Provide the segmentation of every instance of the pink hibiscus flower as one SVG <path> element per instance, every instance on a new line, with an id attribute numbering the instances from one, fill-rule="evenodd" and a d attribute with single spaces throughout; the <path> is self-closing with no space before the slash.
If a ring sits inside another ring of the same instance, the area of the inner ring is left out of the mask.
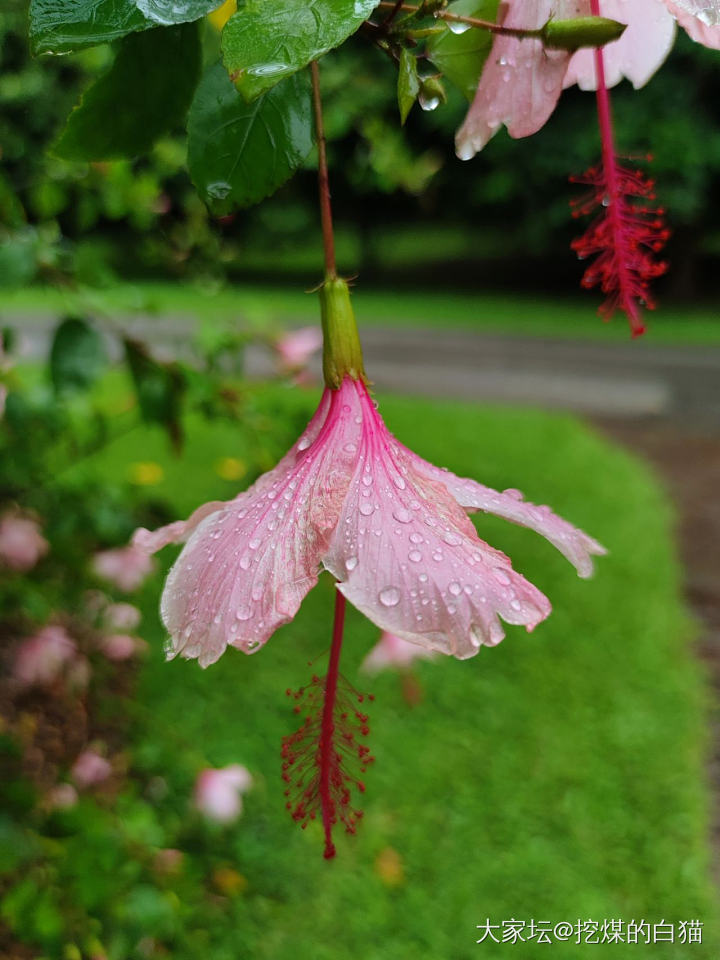
<path id="1" fill-rule="evenodd" d="M 167 578 L 161 605 L 162 618 L 171 636 L 169 656 L 197 657 L 203 667 L 217 660 L 229 644 L 248 654 L 257 651 L 280 626 L 293 618 L 307 592 L 316 584 L 321 564 L 336 577 L 338 590 L 377 625 L 401 637 L 461 658 L 475 655 L 482 644 L 494 645 L 505 636 L 500 620 L 532 628 L 551 612 L 548 598 L 513 569 L 509 558 L 481 540 L 465 512 L 487 511 L 534 529 L 555 544 L 586 578 L 592 571 L 591 555 L 605 553 L 597 542 L 545 508 L 525 502 L 517 491 L 501 493 L 433 466 L 399 444 L 388 432 L 363 382 L 346 376 L 338 390 L 325 389 L 320 405 L 305 432 L 277 466 L 231 502 L 206 504 L 185 521 L 151 532 L 141 529 L 135 533 L 134 546 L 153 552 L 171 542 L 188 541 Z"/>
<path id="2" fill-rule="evenodd" d="M 15 509 L 11 509 L 0 517 L 0 565 L 19 572 L 26 572 L 33 568 L 48 551 L 49 545 L 40 532 L 41 528 L 37 521 Z"/>
<path id="3" fill-rule="evenodd" d="M 242 796 L 252 785 L 252 778 L 248 770 L 243 765 L 234 764 L 218 769 L 208 768 L 200 773 L 196 781 L 194 792 L 194 802 L 197 809 L 209 819 L 222 824 L 230 823 L 237 819 L 242 811 Z"/>
<path id="4" fill-rule="evenodd" d="M 112 767 L 109 761 L 94 749 L 86 749 L 76 759 L 71 770 L 72 778 L 81 789 L 98 785 L 108 779 L 112 772 Z"/>
<path id="5" fill-rule="evenodd" d="M 28 686 L 44 686 L 51 685 L 63 674 L 67 667 L 75 658 L 77 651 L 75 642 L 63 627 L 56 625 L 48 625 L 36 634 L 24 640 L 17 649 L 13 667 L 13 675 L 22 684 Z"/>
<path id="6" fill-rule="evenodd" d="M 563 88 L 576 83 L 583 90 L 596 90 L 598 85 L 593 49 L 583 48 L 572 54 L 566 51 L 546 49 L 540 39 L 498 35 L 495 39 L 473 102 L 456 136 L 457 156 L 464 160 L 471 159 L 504 124 L 513 138 L 525 137 L 537 132 L 547 121 L 555 108 Z M 629 24 L 621 37 L 603 48 L 606 86 L 611 87 L 626 76 L 637 89 L 645 84 L 666 59 L 674 41 L 676 20 L 696 42 L 720 49 L 720 27 L 717 7 L 703 0 L 600 0 L 600 15 Z M 533 29 L 541 28 L 551 17 L 558 20 L 590 16 L 591 0 L 510 0 L 503 26 Z"/>
<path id="7" fill-rule="evenodd" d="M 317 326 L 309 326 L 285 332 L 275 343 L 275 347 L 281 369 L 286 372 L 298 372 L 306 368 L 311 359 L 322 348 L 322 332 Z"/>
<path id="8" fill-rule="evenodd" d="M 360 669 L 369 673 L 375 673 L 390 668 L 407 668 L 417 659 L 428 659 L 433 657 L 433 652 L 417 643 L 413 643 L 384 630 L 378 641 L 360 665 Z"/>
<path id="9" fill-rule="evenodd" d="M 131 545 L 123 547 L 101 551 L 95 554 L 92 562 L 93 570 L 98 576 L 125 592 L 132 592 L 138 589 L 154 569 L 154 563 L 145 551 Z"/>

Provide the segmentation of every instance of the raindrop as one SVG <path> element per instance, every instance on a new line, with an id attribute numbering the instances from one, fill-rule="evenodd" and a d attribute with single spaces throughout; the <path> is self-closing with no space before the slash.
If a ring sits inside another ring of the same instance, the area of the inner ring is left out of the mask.
<path id="1" fill-rule="evenodd" d="M 379 599 L 380 603 L 387 607 L 392 607 L 397 605 L 400 600 L 400 593 L 398 589 L 394 587 L 387 587 L 379 592 Z"/>
<path id="2" fill-rule="evenodd" d="M 450 30 L 453 34 L 459 35 L 464 33 L 471 28 L 469 24 L 464 23 L 455 21 L 448 21 L 448 26 Z"/>
<path id="3" fill-rule="evenodd" d="M 420 582 L 425 583 L 428 579 L 428 575 L 424 573 L 421 573 L 418 578 Z"/>
<path id="4" fill-rule="evenodd" d="M 239 562 L 241 569 L 246 570 L 248 569 L 251 563 L 251 560 L 248 554 L 244 554 L 241 558 Z"/>
<path id="5" fill-rule="evenodd" d="M 434 111 L 440 104 L 440 96 L 429 96 L 425 95 L 421 92 L 418 97 L 418 101 L 423 111 L 430 112 Z"/>
<path id="6" fill-rule="evenodd" d="M 227 197 L 231 190 L 231 186 L 229 183 L 222 181 L 217 181 L 207 185 L 206 190 L 207 194 L 213 199 L 221 200 Z"/>
<path id="7" fill-rule="evenodd" d="M 406 524 L 412 521 L 412 514 L 407 510 L 403 508 L 399 508 L 393 511 L 393 517 L 400 523 Z"/>
<path id="8" fill-rule="evenodd" d="M 417 544 L 424 542 L 423 536 L 417 532 L 412 532 L 409 537 L 410 542 Z"/>
<path id="9" fill-rule="evenodd" d="M 252 618 L 253 614 L 252 608 L 246 606 L 242 606 L 237 609 L 236 614 L 236 618 L 241 621 L 246 621 Z"/>
<path id="10" fill-rule="evenodd" d="M 348 571 L 351 571 L 355 569 L 358 563 L 358 559 L 355 555 L 348 557 L 345 561 L 345 566 Z"/>
<path id="11" fill-rule="evenodd" d="M 460 595 L 462 591 L 462 588 L 460 584 L 456 582 L 450 582 L 448 589 L 451 594 L 456 597 Z"/>
<path id="12" fill-rule="evenodd" d="M 366 486 L 371 486 L 373 482 L 373 478 L 369 473 L 365 473 L 362 477 L 362 483 Z"/>
<path id="13" fill-rule="evenodd" d="M 306 437 L 302 437 L 298 443 L 298 450 L 303 451 L 307 449 L 311 445 L 311 441 L 309 437 L 305 436 Z"/>
<path id="14" fill-rule="evenodd" d="M 406 487 L 406 484 L 403 478 L 399 476 L 392 477 L 394 485 L 399 489 L 403 491 Z"/>
<path id="15" fill-rule="evenodd" d="M 510 605 L 513 609 L 517 611 L 521 610 L 521 603 L 516 599 L 512 601 Z"/>
<path id="16" fill-rule="evenodd" d="M 411 550 L 408 555 L 408 559 L 412 562 L 416 563 L 422 561 L 422 553 L 418 550 Z"/>
<path id="17" fill-rule="evenodd" d="M 353 443 L 346 443 L 343 448 L 346 452 L 350 453 L 354 453 L 358 450 L 357 449 L 356 445 Z"/>
<path id="18" fill-rule="evenodd" d="M 445 543 L 452 546 L 456 546 L 462 543 L 461 538 L 451 532 L 445 532 L 443 535 L 443 539 Z"/>
<path id="19" fill-rule="evenodd" d="M 359 512 L 364 516 L 369 516 L 374 512 L 374 508 L 373 504 L 365 501 L 360 503 Z"/>
<path id="20" fill-rule="evenodd" d="M 495 569 L 494 573 L 496 578 L 498 582 L 504 585 L 510 585 L 511 581 L 507 574 L 504 571 Z"/>
<path id="21" fill-rule="evenodd" d="M 441 551 L 437 550 L 432 553 L 432 557 L 435 561 L 439 561 L 438 562 L 443 560 L 443 555 Z"/>
<path id="22" fill-rule="evenodd" d="M 260 544 L 260 540 L 256 538 L 254 538 L 249 541 L 248 545 L 250 549 L 257 549 L 257 548 Z"/>

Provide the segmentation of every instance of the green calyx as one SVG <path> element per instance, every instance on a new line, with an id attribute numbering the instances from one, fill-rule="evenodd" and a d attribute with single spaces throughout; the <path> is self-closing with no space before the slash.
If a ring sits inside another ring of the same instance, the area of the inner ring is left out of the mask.
<path id="1" fill-rule="evenodd" d="M 549 48 L 566 50 L 572 52 L 583 47 L 600 47 L 618 39 L 626 29 L 626 25 L 605 17 L 591 17 L 562 20 L 556 20 L 550 19 L 541 29 L 540 36 L 545 46 Z"/>
<path id="2" fill-rule="evenodd" d="M 350 300 L 350 292 L 347 282 L 337 277 L 327 277 L 319 289 L 323 335 L 323 374 L 326 385 L 332 389 L 338 389 L 347 375 L 355 380 L 365 380 L 362 352 L 354 314 Z"/>

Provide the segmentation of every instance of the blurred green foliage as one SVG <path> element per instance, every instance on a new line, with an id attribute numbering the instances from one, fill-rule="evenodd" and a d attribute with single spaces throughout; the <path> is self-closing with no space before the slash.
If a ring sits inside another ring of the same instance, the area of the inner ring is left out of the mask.
<path id="1" fill-rule="evenodd" d="M 260 207 L 225 218 L 212 218 L 188 181 L 181 123 L 143 158 L 90 164 L 62 160 L 48 153 L 82 91 L 111 61 L 111 48 L 99 47 L 68 56 L 32 59 L 28 52 L 25 0 L 7 0 L 0 15 L 0 136 L 3 170 L 0 180 L 0 274 L 3 282 L 28 282 L 37 272 L 46 279 L 67 276 L 98 285 L 109 282 L 113 275 L 227 276 L 248 274 L 260 250 L 275 254 L 275 272 L 283 270 L 283 253 L 303 249 L 318 235 L 314 176 L 308 168 Z M 468 105 L 460 92 L 447 83 L 448 101 L 430 113 L 413 106 L 403 130 L 399 127 L 396 66 L 359 36 L 323 60 L 322 74 L 336 216 L 358 239 L 355 267 L 369 272 L 383 267 L 379 241 L 384 230 L 410 222 L 432 250 L 437 225 L 469 233 L 449 258 L 440 244 L 434 250 L 438 261 L 461 260 L 468 283 L 477 258 L 556 257 L 560 274 L 574 269 L 565 244 L 577 229 L 568 214 L 569 173 L 581 171 L 597 158 L 598 144 L 593 97 L 575 90 L 567 91 L 551 121 L 532 139 L 512 142 L 502 131 L 475 160 L 463 164 L 453 156 L 453 135 Z M 620 153 L 654 156 L 653 171 L 676 238 L 669 251 L 675 285 L 690 287 L 699 261 L 720 251 L 720 229 L 714 214 L 720 199 L 720 127 L 714 105 L 720 95 L 719 54 L 692 43 L 681 30 L 674 53 L 645 89 L 635 92 L 624 82 L 613 94 Z M 219 34 L 205 23 L 206 61 L 218 57 Z M 432 72 L 431 64 L 421 65 L 421 77 Z"/>

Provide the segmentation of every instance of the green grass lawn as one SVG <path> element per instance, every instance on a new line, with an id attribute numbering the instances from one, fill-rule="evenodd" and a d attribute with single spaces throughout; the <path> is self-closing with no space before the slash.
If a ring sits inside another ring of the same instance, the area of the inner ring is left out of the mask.
<path id="1" fill-rule="evenodd" d="M 368 682 L 356 669 L 378 635 L 371 623 L 350 610 L 343 666 L 347 678 L 360 689 L 373 689 L 371 746 L 378 760 L 368 775 L 364 818 L 357 837 L 339 836 L 337 860 L 323 861 L 320 829 L 299 830 L 284 810 L 279 755 L 281 737 L 298 725 L 284 691 L 303 685 L 328 646 L 333 585 L 322 579 L 292 623 L 282 628 L 256 657 L 230 651 L 205 672 L 194 662 L 162 661 L 163 631 L 156 614 L 160 577 L 142 594 L 151 653 L 142 671 L 132 754 L 137 771 L 163 779 L 167 793 L 152 803 L 154 817 L 172 823 L 184 817 L 193 779 L 201 765 L 246 764 L 256 780 L 238 824 L 213 835 L 213 862 L 241 873 L 246 889 L 220 897 L 203 878 L 207 857 L 196 839 L 187 841 L 185 872 L 157 893 L 165 913 L 145 935 L 164 929 L 172 960 L 409 960 L 444 960 L 545 955 L 547 945 L 476 943 L 476 924 L 513 918 L 540 921 L 617 918 L 653 921 L 699 918 L 705 923 L 703 944 L 553 946 L 560 957 L 660 957 L 714 960 L 720 951 L 717 900 L 709 879 L 709 858 L 703 681 L 689 646 L 693 632 L 680 598 L 680 573 L 672 538 L 673 514 L 656 480 L 645 466 L 569 416 L 382 397 L 381 410 L 397 435 L 427 458 L 496 487 L 519 487 L 534 501 L 547 503 L 603 541 L 610 550 L 593 581 L 580 581 L 563 558 L 533 533 L 494 519 L 479 519 L 480 534 L 513 557 L 515 565 L 550 596 L 555 612 L 531 634 L 510 626 L 504 643 L 464 663 L 441 657 L 416 667 L 423 701 L 410 708 L 396 673 L 386 673 Z M 192 423 L 184 456 L 173 460 L 160 433 L 141 428 L 116 441 L 92 468 L 115 480 L 135 461 L 157 461 L 165 477 L 156 489 L 183 515 L 203 500 L 231 496 L 235 486 L 212 471 L 218 458 L 242 456 L 243 440 L 235 428 Z M 270 406 L 298 417 L 310 413 L 317 394 L 276 389 Z M 109 951 L 112 960 L 136 956 L 122 942 Z M 378 858 L 395 863 L 392 871 L 378 870 Z"/>
<path id="2" fill-rule="evenodd" d="M 442 291 L 394 292 L 365 289 L 360 281 L 354 292 L 359 325 L 376 325 L 456 328 L 511 335 L 582 338 L 627 343 L 630 339 L 626 321 L 619 315 L 610 323 L 603 323 L 595 313 L 599 301 L 595 293 L 565 298 L 532 297 L 509 294 L 471 294 Z M 187 314 L 209 323 L 236 319 L 245 326 L 296 325 L 319 322 L 318 301 L 299 288 L 248 286 L 210 290 L 188 283 L 145 283 L 133 285 L 126 284 L 100 291 L 71 294 L 52 288 L 33 288 L 5 292 L 0 319 L 77 310 L 113 314 L 133 312 Z M 649 332 L 637 345 L 657 343 L 680 344 L 720 344 L 720 326 L 716 308 L 670 304 L 648 316 Z M 307 285 L 312 287 L 315 277 L 310 271 Z"/>

